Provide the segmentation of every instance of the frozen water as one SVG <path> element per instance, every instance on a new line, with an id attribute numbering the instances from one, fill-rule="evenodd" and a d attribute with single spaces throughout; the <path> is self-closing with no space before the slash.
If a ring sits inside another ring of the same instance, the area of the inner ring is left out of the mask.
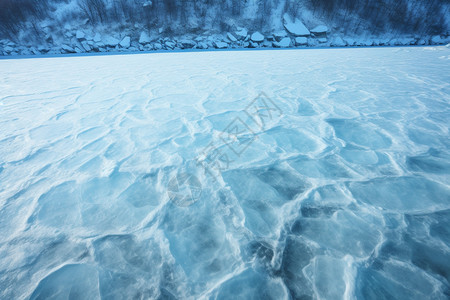
<path id="1" fill-rule="evenodd" d="M 0 299 L 158 299 L 354 299 L 448 299 L 450 295 L 450 148 L 449 130 L 450 110 L 450 59 L 450 49 L 444 47 L 394 48 L 204 52 L 0 60 Z"/>

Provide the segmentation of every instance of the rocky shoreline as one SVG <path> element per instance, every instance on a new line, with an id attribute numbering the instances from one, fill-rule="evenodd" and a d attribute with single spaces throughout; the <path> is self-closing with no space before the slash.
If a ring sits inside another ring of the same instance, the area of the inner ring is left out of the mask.
<path id="1" fill-rule="evenodd" d="M 17 43 L 7 39 L 0 40 L 0 55 L 4 56 L 83 53 L 106 52 L 127 52 L 196 49 L 225 49 L 254 48 L 295 48 L 318 47 L 347 47 L 370 46 L 398 46 L 421 45 L 443 45 L 450 42 L 450 35 L 385 37 L 345 37 L 333 32 L 325 25 L 319 25 L 310 30 L 298 19 L 292 20 L 285 14 L 284 19 L 284 29 L 265 35 L 257 31 L 250 32 L 246 28 L 238 27 L 233 31 L 222 34 L 208 34 L 200 36 L 187 35 L 176 37 L 160 37 L 164 34 L 161 29 L 157 37 L 152 37 L 149 32 L 137 29 L 121 34 L 113 34 L 96 32 L 91 28 L 74 30 L 71 26 L 65 26 L 61 31 L 59 36 L 48 29 L 41 45 L 37 46 L 27 43 Z"/>

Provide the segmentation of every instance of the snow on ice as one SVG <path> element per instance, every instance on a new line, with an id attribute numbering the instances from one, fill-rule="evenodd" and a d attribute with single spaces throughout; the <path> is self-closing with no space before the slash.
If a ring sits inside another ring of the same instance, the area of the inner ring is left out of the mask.
<path id="1" fill-rule="evenodd" d="M 191 52 L 0 60 L 0 235 L 0 299 L 90 298 L 215 299 L 285 299 L 314 298 L 337 299 L 444 299 L 448 298 L 450 269 L 450 143 L 448 138 L 450 106 L 450 59 L 450 49 L 443 47 Z M 107 37 L 101 38 L 104 43 L 119 44 Z"/>

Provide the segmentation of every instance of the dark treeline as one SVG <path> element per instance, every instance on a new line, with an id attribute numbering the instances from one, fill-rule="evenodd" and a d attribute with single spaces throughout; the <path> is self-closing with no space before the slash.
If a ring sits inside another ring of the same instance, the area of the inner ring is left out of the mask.
<path id="1" fill-rule="evenodd" d="M 339 26 L 345 34 L 357 34 L 361 29 L 377 34 L 388 32 L 411 34 L 440 34 L 447 30 L 445 23 L 445 17 L 449 12 L 449 0 L 301 0 L 151 0 L 76 0 L 76 9 L 66 16 L 54 15 L 57 7 L 62 3 L 67 3 L 71 0 L 0 0 L 0 30 L 3 36 L 12 36 L 16 34 L 23 28 L 31 28 L 39 34 L 38 22 L 47 18 L 57 21 L 59 26 L 68 21 L 88 19 L 92 26 L 103 24 L 118 24 L 129 26 L 137 23 L 150 29 L 154 29 L 163 26 L 168 30 L 185 33 L 208 29 L 223 31 L 229 29 L 230 24 L 241 24 L 255 29 L 270 31 L 271 18 L 282 18 L 274 15 L 281 6 L 283 13 L 287 12 L 293 16 L 300 16 L 302 11 L 306 9 L 329 25 Z"/>

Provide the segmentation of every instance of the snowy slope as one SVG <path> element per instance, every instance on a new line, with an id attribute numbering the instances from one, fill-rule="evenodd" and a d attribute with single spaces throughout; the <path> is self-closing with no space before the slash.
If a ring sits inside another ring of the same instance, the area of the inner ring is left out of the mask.
<path id="1" fill-rule="evenodd" d="M 247 299 L 323 298 L 328 299 L 376 298 L 447 299 L 449 290 L 450 244 L 448 229 L 450 225 L 450 153 L 448 117 L 450 113 L 450 48 L 386 48 L 184 53 L 8 60 L 0 60 L 0 263 L 0 299 L 46 298 L 120 298 Z"/>

